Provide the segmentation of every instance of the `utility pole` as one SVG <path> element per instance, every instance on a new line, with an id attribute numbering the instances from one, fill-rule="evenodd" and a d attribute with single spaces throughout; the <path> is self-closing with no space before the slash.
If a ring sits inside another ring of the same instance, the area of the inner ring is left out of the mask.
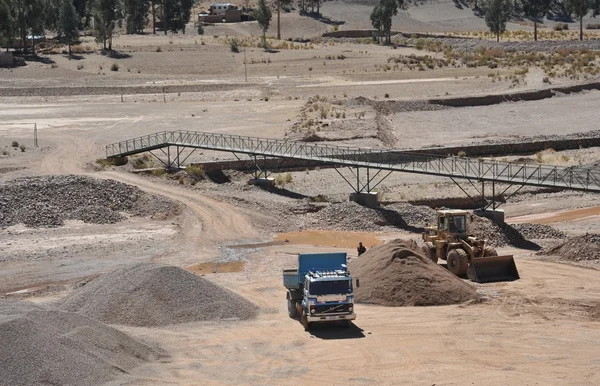
<path id="1" fill-rule="evenodd" d="M 37 123 L 34 123 L 34 146 L 37 147 L 38 147 L 38 136 Z"/>

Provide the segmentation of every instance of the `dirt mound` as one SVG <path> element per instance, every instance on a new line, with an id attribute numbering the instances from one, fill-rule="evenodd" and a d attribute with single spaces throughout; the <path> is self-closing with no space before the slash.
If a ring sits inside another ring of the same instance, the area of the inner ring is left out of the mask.
<path id="1" fill-rule="evenodd" d="M 258 316 L 258 308 L 247 300 L 229 290 L 177 267 L 148 263 L 138 263 L 117 270 L 94 280 L 65 298 L 59 301 L 58 305 L 61 310 L 81 313 L 108 323 L 150 327 L 198 321 L 213 321 L 229 319 L 245 320 Z"/>
<path id="2" fill-rule="evenodd" d="M 416 251 L 418 247 L 415 241 L 398 239 L 382 245 L 374 247 L 358 258 L 351 261 L 348 268 L 354 277 L 360 279 L 360 287 L 355 289 L 356 301 L 360 303 L 372 303 L 387 306 L 429 306 L 455 304 L 478 298 L 478 294 L 473 287 L 458 278 L 439 265 L 434 263 Z"/>
<path id="3" fill-rule="evenodd" d="M 145 362 L 152 361 L 165 356 L 163 352 L 132 338 L 126 334 L 95 320 L 77 314 L 45 309 L 26 302 L 0 301 L 0 358 L 0 386 L 31 385 L 91 385 L 104 383 Z"/>
<path id="4" fill-rule="evenodd" d="M 90 223 L 106 224 L 120 221 L 123 217 L 120 212 L 138 216 L 155 216 L 162 213 L 176 213 L 177 204 L 165 198 L 148 194 L 136 187 L 111 180 L 103 180 L 80 176 L 61 175 L 53 176 L 22 178 L 0 183 L 0 227 L 6 227 L 21 223 L 29 227 L 53 227 L 60 226 L 68 219 L 80 220 Z"/>
<path id="5" fill-rule="evenodd" d="M 588 233 L 584 235 L 569 237 L 566 241 L 558 243 L 550 247 L 542 249 L 538 254 L 543 255 L 557 256 L 560 260 L 577 261 L 600 261 L 600 234 L 594 234 Z"/>

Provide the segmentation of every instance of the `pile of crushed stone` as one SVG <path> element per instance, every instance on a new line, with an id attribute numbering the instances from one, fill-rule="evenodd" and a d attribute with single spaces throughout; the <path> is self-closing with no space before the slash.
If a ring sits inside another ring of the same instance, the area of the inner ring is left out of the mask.
<path id="1" fill-rule="evenodd" d="M 360 280 L 360 287 L 354 289 L 356 302 L 377 304 L 387 306 L 430 306 L 456 304 L 471 300 L 478 299 L 479 296 L 474 288 L 445 269 L 417 252 L 418 246 L 415 241 L 397 239 L 382 245 L 373 247 L 358 258 L 353 259 L 348 265 L 352 276 Z"/>
<path id="2" fill-rule="evenodd" d="M 543 224 L 529 223 L 521 223 L 519 224 L 512 224 L 511 226 L 517 231 L 526 239 L 530 240 L 541 239 L 562 239 L 566 237 L 565 233 L 551 226 Z"/>
<path id="3" fill-rule="evenodd" d="M 423 207 L 406 204 L 395 204 L 395 206 L 375 208 L 375 209 L 365 207 L 354 202 L 348 201 L 349 202 L 335 203 L 329 205 L 315 213 L 309 213 L 307 217 L 310 222 L 306 225 L 312 229 L 328 229 L 354 231 L 378 231 L 385 227 L 393 227 L 418 232 L 424 230 L 418 227 L 425 223 L 420 220 L 428 215 L 423 215 Z M 416 227 L 409 223 L 416 219 Z M 400 209 L 400 212 L 396 210 L 396 208 Z"/>
<path id="4" fill-rule="evenodd" d="M 181 268 L 151 263 L 137 263 L 117 270 L 95 279 L 58 302 L 58 308 L 64 311 L 77 312 L 107 323 L 148 327 L 160 326 L 199 321 L 244 320 L 256 317 L 259 313 L 257 306 L 233 292 L 202 277 L 197 276 Z"/>
<path id="5" fill-rule="evenodd" d="M 123 219 L 121 211 L 136 216 L 155 216 L 160 217 L 177 212 L 178 208 L 177 204 L 163 197 L 147 194 L 136 187 L 111 180 L 103 180 L 82 176 L 60 175 L 52 176 L 21 178 L 0 183 L 0 228 L 15 225 L 21 223 L 29 227 L 55 227 L 63 225 L 65 220 L 81 220 L 87 223 L 105 224 L 118 222 Z"/>
<path id="6" fill-rule="evenodd" d="M 567 238 L 566 240 L 555 244 L 547 248 L 542 249 L 538 254 L 540 255 L 557 256 L 560 260 L 577 261 L 587 261 L 600 262 L 600 234 L 585 233 L 587 234 Z"/>
<path id="7" fill-rule="evenodd" d="M 539 250 L 539 246 L 526 238 L 519 231 L 511 225 L 504 223 L 497 223 L 486 218 L 473 215 L 469 225 L 470 233 L 479 238 L 486 240 L 487 244 L 493 247 L 497 247 L 512 246 L 526 249 Z"/>
<path id="8" fill-rule="evenodd" d="M 167 356 L 164 352 L 135 339 L 116 329 L 81 315 L 53 310 L 48 310 L 27 302 L 0 300 L 0 358 L 0 385 L 5 386 L 28 385 L 93 385 L 105 383 L 137 366 Z"/>

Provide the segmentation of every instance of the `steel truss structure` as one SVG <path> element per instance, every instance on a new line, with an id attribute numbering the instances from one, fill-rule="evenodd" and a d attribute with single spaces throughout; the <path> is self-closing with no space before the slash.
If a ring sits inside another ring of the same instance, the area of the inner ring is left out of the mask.
<path id="1" fill-rule="evenodd" d="M 160 149 L 168 158 L 168 162 L 161 161 L 168 167 L 181 167 L 186 160 L 180 161 L 182 148 L 214 150 L 248 155 L 256 162 L 257 157 L 308 160 L 318 163 L 332 165 L 337 168 L 356 168 L 356 185 L 340 174 L 357 192 L 370 191 L 392 172 L 416 173 L 451 178 L 455 183 L 457 179 L 482 182 L 482 192 L 485 183 L 516 185 L 566 189 L 590 192 L 600 192 L 600 167 L 568 167 L 537 164 L 517 163 L 461 157 L 446 157 L 391 151 L 307 143 L 286 140 L 178 130 L 180 131 L 165 131 L 116 143 L 106 146 L 106 158 L 122 157 Z M 358 172 L 361 168 L 367 170 L 367 182 L 363 184 Z M 379 173 L 383 173 L 383 179 L 376 184 L 372 185 Z M 174 159 L 171 159 L 170 147 L 175 147 Z M 483 206 L 495 205 L 484 200 Z M 372 176 L 370 170 L 377 170 Z M 259 170 L 264 177 L 264 171 Z"/>

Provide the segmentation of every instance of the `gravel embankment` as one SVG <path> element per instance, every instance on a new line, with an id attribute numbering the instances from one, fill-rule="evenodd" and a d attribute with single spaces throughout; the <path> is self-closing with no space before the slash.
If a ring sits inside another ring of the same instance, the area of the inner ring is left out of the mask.
<path id="1" fill-rule="evenodd" d="M 537 254 L 548 256 L 554 256 L 562 260 L 581 262 L 600 262 L 600 234 L 587 233 L 579 236 L 570 237 L 566 240 L 555 244 L 555 245 L 543 249 Z"/>
<path id="2" fill-rule="evenodd" d="M 29 227 L 54 227 L 63 225 L 65 220 L 81 220 L 87 223 L 106 224 L 115 223 L 123 219 L 122 213 L 126 213 L 136 216 L 165 216 L 177 212 L 178 205 L 165 198 L 147 194 L 136 187 L 111 180 L 101 180 L 82 176 L 60 175 L 58 176 L 21 178 L 0 184 L 0 228 L 6 227 L 22 223 Z"/>
<path id="3" fill-rule="evenodd" d="M 197 321 L 241 320 L 254 319 L 259 313 L 258 307 L 244 298 L 225 288 L 177 267 L 148 263 L 138 263 L 117 270 L 92 281 L 58 302 L 59 310 L 75 312 L 98 319 L 106 323 L 148 327 L 162 326 Z"/>
<path id="4" fill-rule="evenodd" d="M 0 360 L 0 386 L 41 385 L 96 385 L 103 384 L 144 363 L 166 357 L 162 350 L 147 345 L 110 326 L 78 314 L 46 309 L 27 302 L 0 300 Z"/>

